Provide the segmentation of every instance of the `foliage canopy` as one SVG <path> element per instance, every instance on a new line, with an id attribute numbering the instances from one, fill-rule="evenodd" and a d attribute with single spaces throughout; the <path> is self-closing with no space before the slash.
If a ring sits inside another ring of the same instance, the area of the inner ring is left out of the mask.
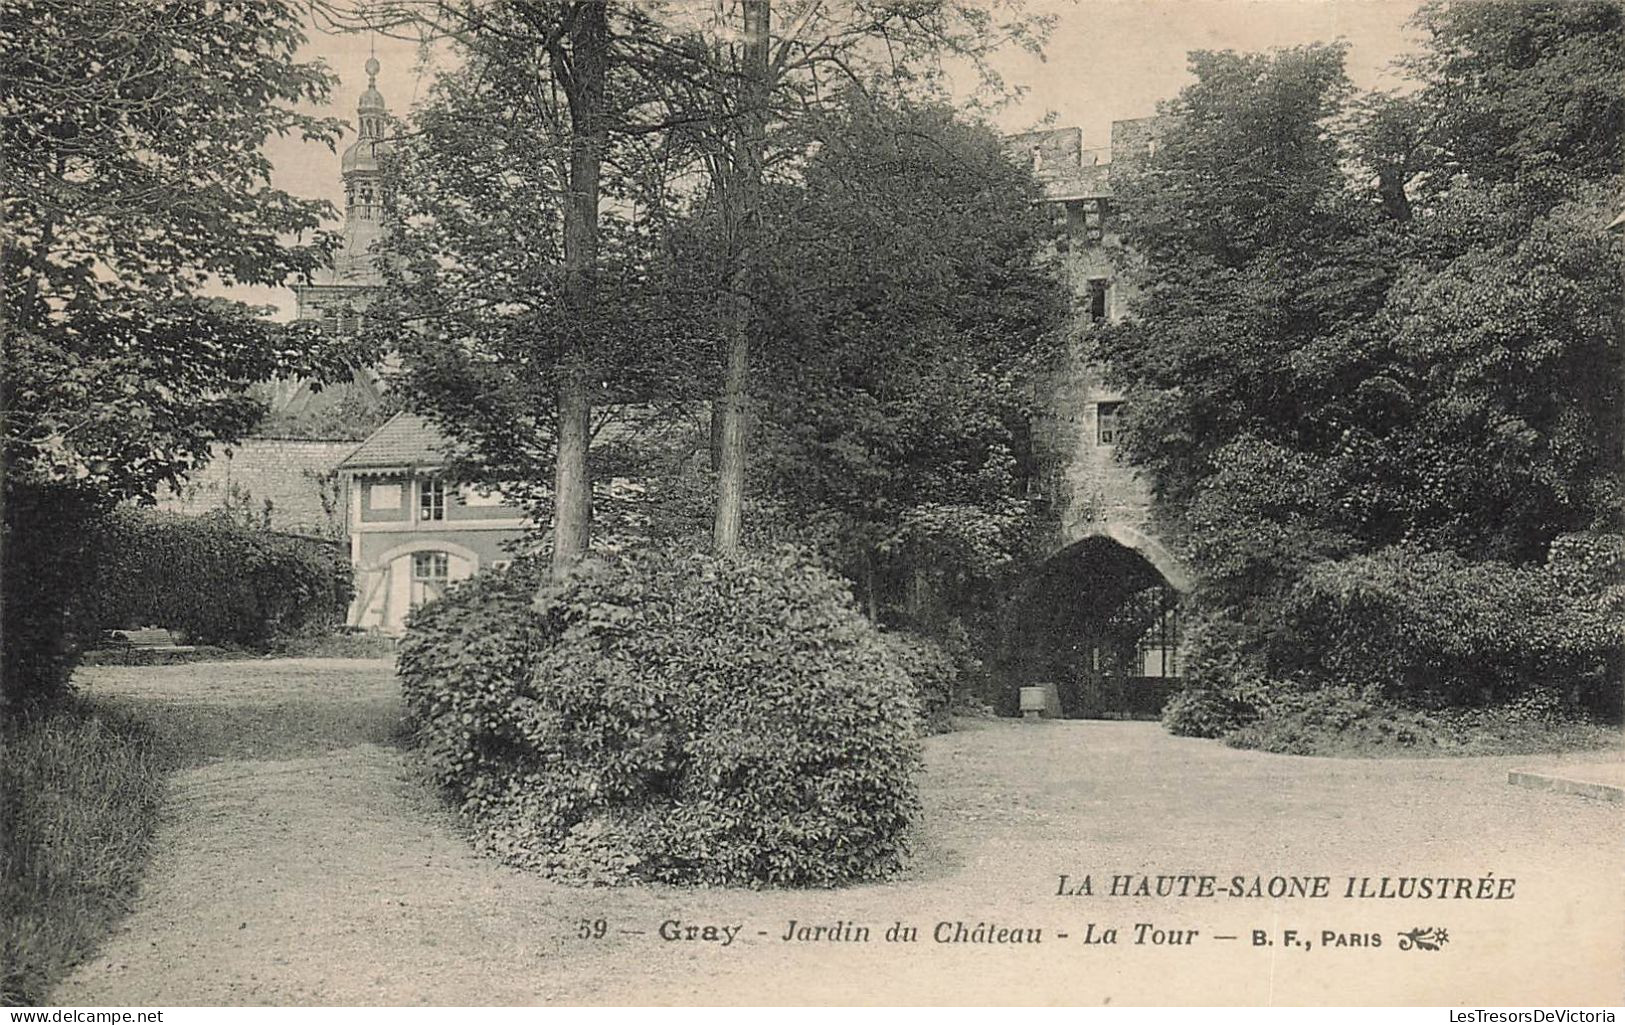
<path id="1" fill-rule="evenodd" d="M 0 430 L 5 468 L 4 579 L 6 701 L 48 702 L 63 685 L 76 641 L 64 632 L 68 607 L 94 577 L 75 536 L 118 499 L 145 499 L 204 460 L 211 446 L 248 431 L 264 411 L 245 388 L 269 377 L 342 373 L 347 354 L 321 344 L 313 329 L 273 326 L 248 307 L 205 296 L 212 285 L 276 284 L 319 267 L 328 240 L 315 235 L 328 204 L 301 200 L 273 187 L 261 143 L 274 134 L 297 133 L 332 145 L 339 123 L 299 112 L 299 105 L 325 101 L 332 80 L 321 64 L 299 61 L 301 9 L 282 0 L 246 7 L 231 4 L 135 5 L 109 0 L 19 0 L 0 6 L 0 97 L 6 227 L 0 243 L 0 285 L 8 314 L 0 338 Z"/>
<path id="2" fill-rule="evenodd" d="M 1434 3 L 1418 15 L 1427 48 L 1411 65 L 1420 87 L 1406 96 L 1354 98 L 1336 46 L 1305 46 L 1264 55 L 1192 54 L 1196 82 L 1166 107 L 1166 143 L 1121 192 L 1125 244 L 1142 260 L 1135 316 L 1097 336 L 1109 373 L 1129 394 L 1125 450 L 1154 473 L 1160 518 L 1186 546 L 1200 577 L 1192 659 L 1194 681 L 1253 708 L 1276 686 L 1349 685 L 1364 662 L 1363 686 L 1384 697 L 1475 702 L 1540 683 L 1562 690 L 1541 641 L 1513 627 L 1517 609 L 1529 610 L 1564 652 L 1567 683 L 1595 682 L 1616 659 L 1619 635 L 1594 628 L 1597 595 L 1564 595 L 1543 564 L 1559 535 L 1620 530 L 1622 237 L 1607 231 L 1622 189 L 1621 85 L 1625 83 L 1625 26 L 1617 3 Z M 1442 646 L 1434 653 L 1470 677 L 1472 664 L 1505 674 L 1498 687 L 1461 686 L 1434 660 L 1428 683 L 1408 675 L 1414 644 L 1391 631 L 1349 656 L 1355 594 L 1373 622 L 1431 624 L 1472 650 Z M 1470 629 L 1443 625 L 1467 612 L 1461 594 L 1502 594 Z M 1295 612 L 1344 602 L 1330 633 Z M 1204 717 L 1218 706 L 1185 700 L 1180 707 Z"/>

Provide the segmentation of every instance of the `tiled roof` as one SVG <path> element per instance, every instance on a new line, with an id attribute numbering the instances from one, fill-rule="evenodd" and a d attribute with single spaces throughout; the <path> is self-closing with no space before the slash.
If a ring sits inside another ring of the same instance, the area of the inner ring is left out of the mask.
<path id="1" fill-rule="evenodd" d="M 595 450 L 608 446 L 629 446 L 634 448 L 681 436 L 686 432 L 705 432 L 709 419 L 709 402 L 665 406 L 637 403 L 614 404 L 594 409 L 591 444 Z M 379 428 L 338 465 L 338 469 L 352 471 L 415 468 L 430 469 L 444 465 L 448 446 L 443 434 L 426 418 L 410 412 L 399 412 Z"/>
<path id="2" fill-rule="evenodd" d="M 426 419 L 409 411 L 396 414 L 358 446 L 338 467 L 342 470 L 352 470 L 439 466 L 445 461 L 443 435 Z"/>

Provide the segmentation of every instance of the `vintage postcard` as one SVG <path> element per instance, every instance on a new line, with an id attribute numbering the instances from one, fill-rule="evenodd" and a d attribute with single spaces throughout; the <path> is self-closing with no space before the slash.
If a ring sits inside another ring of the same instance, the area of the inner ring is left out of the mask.
<path id="1" fill-rule="evenodd" d="M 4 1003 L 61 1007 L 536 1005 L 1613 1006 L 1625 1001 L 1625 733 L 1621 724 L 1621 257 L 1625 250 L 1625 8 L 1615 0 L 946 0 L 924 4 L 837 0 L 145 2 L 10 0 L 5 4 L 5 725 L 7 839 Z"/>

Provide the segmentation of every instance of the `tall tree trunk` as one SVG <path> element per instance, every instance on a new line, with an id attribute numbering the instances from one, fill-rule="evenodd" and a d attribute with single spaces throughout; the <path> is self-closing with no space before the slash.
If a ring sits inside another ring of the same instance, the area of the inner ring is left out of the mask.
<path id="1" fill-rule="evenodd" d="M 590 540 L 591 484 L 588 457 L 590 403 L 582 374 L 571 373 L 558 387 L 554 518 L 550 570 L 552 579 L 558 579 L 582 558 Z"/>
<path id="2" fill-rule="evenodd" d="M 879 593 L 878 575 L 873 550 L 865 548 L 864 561 L 865 585 L 867 616 L 872 624 L 878 625 Z"/>
<path id="3" fill-rule="evenodd" d="M 722 397 L 717 498 L 712 543 L 719 554 L 739 549 L 745 477 L 750 336 L 754 305 L 749 282 L 757 242 L 769 88 L 768 56 L 771 15 L 770 0 L 743 0 L 744 32 L 740 111 L 743 123 L 733 168 L 733 210 L 730 252 L 729 299 L 727 313 L 725 373 Z"/>
<path id="4" fill-rule="evenodd" d="M 607 123 L 604 114 L 608 35 L 607 11 L 603 0 L 587 0 L 570 11 L 568 64 L 557 50 L 552 57 L 565 87 L 571 118 L 569 194 L 564 205 L 565 300 L 574 324 L 584 326 L 596 316 L 595 305 L 599 234 L 600 171 L 607 138 Z M 588 462 L 589 425 L 591 412 L 589 332 L 580 329 L 565 354 L 557 396 L 557 434 L 551 574 L 555 580 L 583 557 L 590 539 L 591 480 Z"/>
<path id="5" fill-rule="evenodd" d="M 713 533 L 713 547 L 719 553 L 738 551 L 741 529 L 746 454 L 747 382 L 748 375 L 750 302 L 744 295 L 731 296 L 727 328 L 724 388 L 719 412 L 720 426 L 716 431 L 718 442 L 718 481 Z"/>

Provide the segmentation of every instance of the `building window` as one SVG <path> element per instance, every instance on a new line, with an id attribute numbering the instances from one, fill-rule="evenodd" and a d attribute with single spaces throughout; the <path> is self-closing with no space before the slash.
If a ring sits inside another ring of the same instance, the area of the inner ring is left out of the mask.
<path id="1" fill-rule="evenodd" d="M 373 484 L 368 487 L 368 508 L 374 510 L 397 510 L 401 508 L 402 490 L 400 484 Z"/>
<path id="2" fill-rule="evenodd" d="M 413 554 L 413 580 L 445 582 L 449 574 L 449 555 L 442 551 L 422 551 Z"/>
<path id="3" fill-rule="evenodd" d="M 427 479 L 419 481 L 419 520 L 424 521 L 443 521 L 446 517 L 446 491 L 444 482 L 437 479 Z"/>
<path id="4" fill-rule="evenodd" d="M 421 551 L 412 554 L 411 605 L 414 607 L 442 597 L 449 579 L 449 555 L 442 551 Z"/>
<path id="5" fill-rule="evenodd" d="M 1116 444 L 1119 434 L 1119 419 L 1122 402 L 1102 402 L 1097 404 L 1097 444 L 1107 446 Z"/>
<path id="6" fill-rule="evenodd" d="M 1109 280 L 1102 278 L 1097 278 L 1088 280 L 1089 292 L 1089 311 L 1091 322 L 1096 323 L 1102 323 L 1107 319 L 1109 308 Z"/>
<path id="7" fill-rule="evenodd" d="M 1104 201 L 1099 199 L 1090 199 L 1083 202 L 1084 236 L 1089 243 L 1100 243 L 1103 239 Z"/>

